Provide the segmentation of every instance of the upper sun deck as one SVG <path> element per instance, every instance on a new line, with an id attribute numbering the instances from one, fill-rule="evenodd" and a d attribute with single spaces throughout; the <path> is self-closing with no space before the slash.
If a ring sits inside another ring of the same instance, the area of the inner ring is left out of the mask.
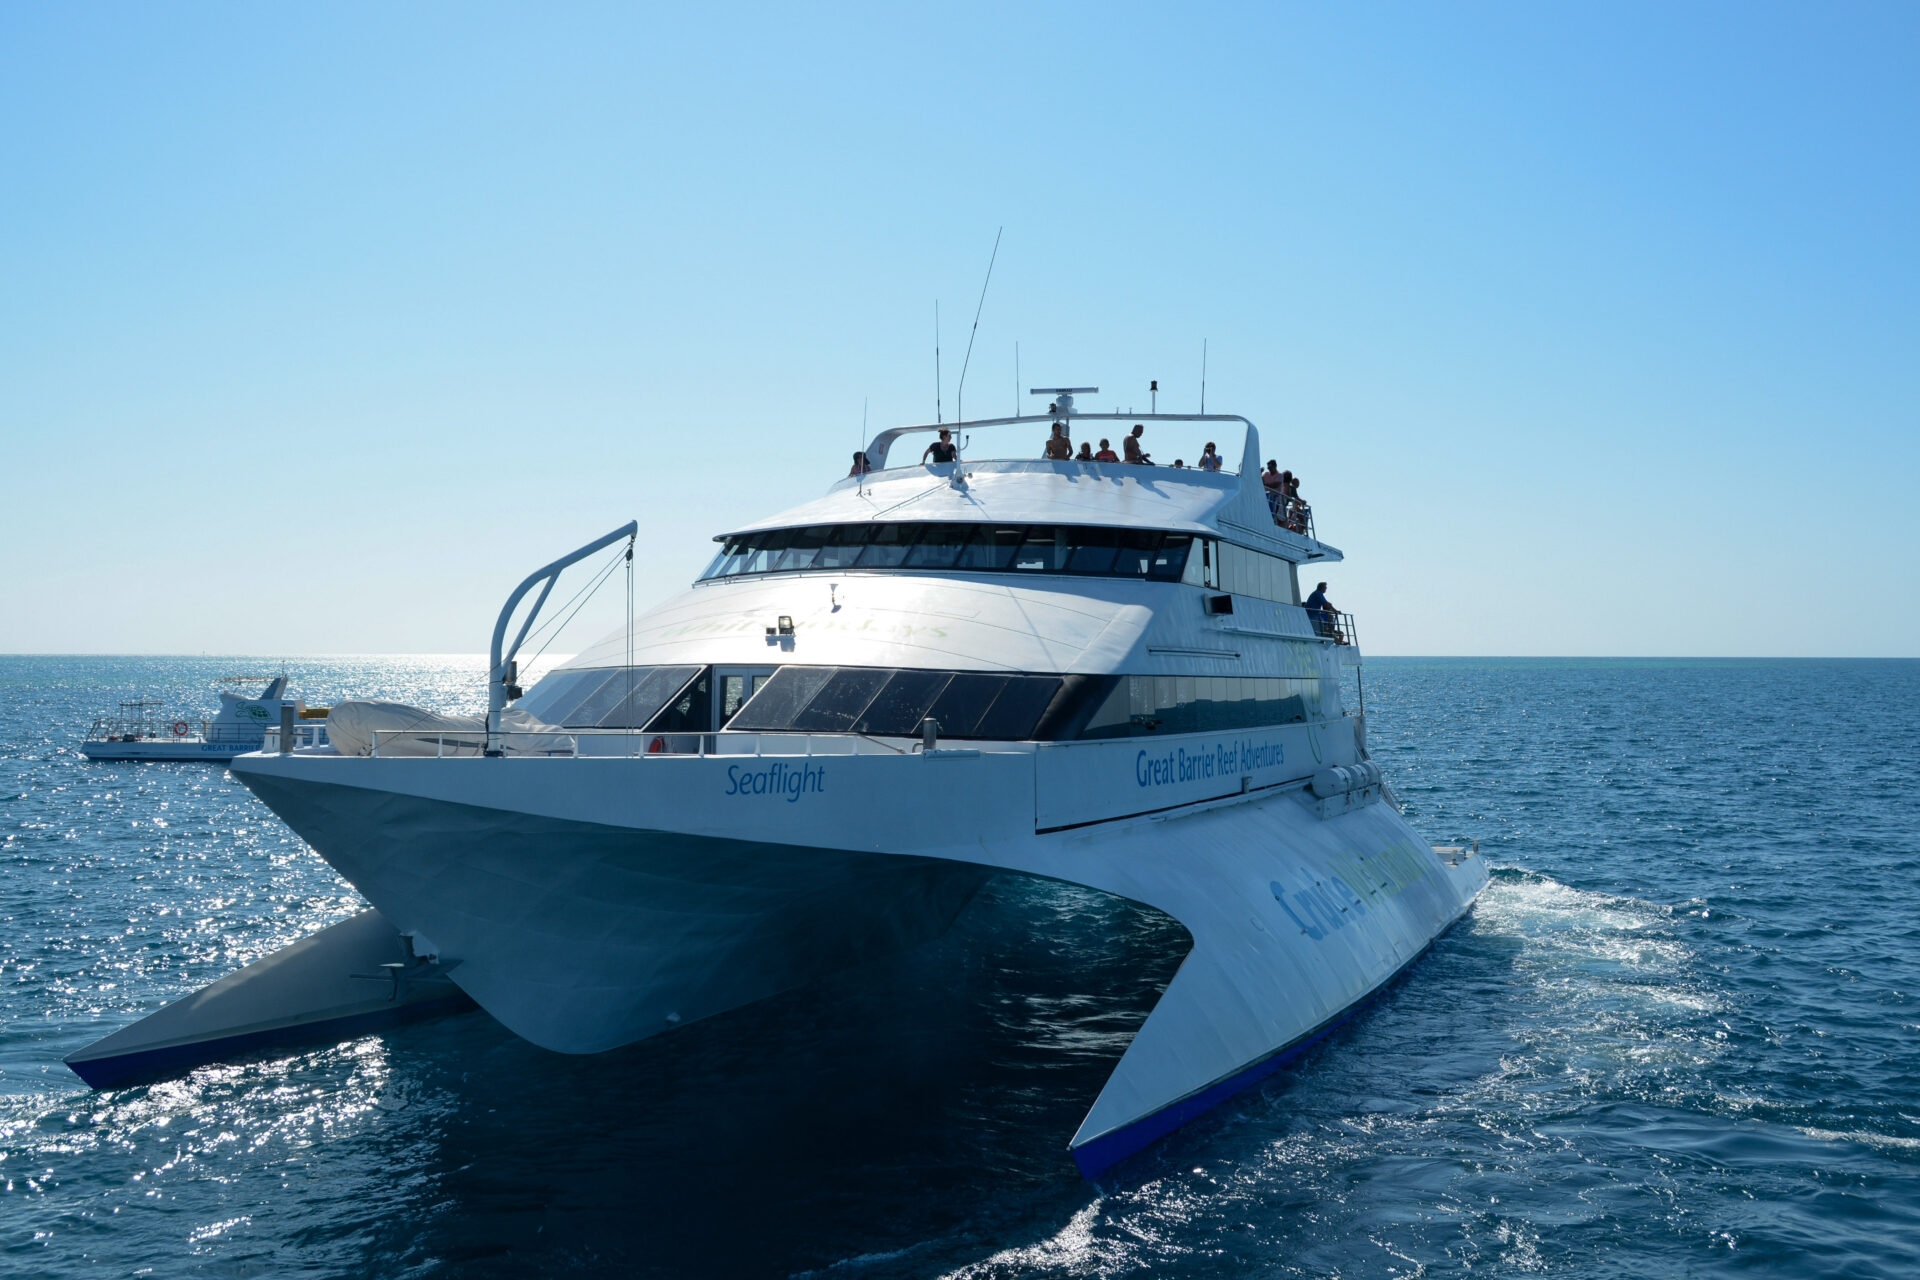
<path id="1" fill-rule="evenodd" d="M 1181 532 L 1224 538 L 1299 563 L 1341 560 L 1341 551 L 1277 520 L 1261 480 L 1258 430 L 1247 419 L 1233 415 L 1055 413 L 1046 415 L 895 427 L 879 433 L 865 452 L 872 470 L 840 479 L 819 498 L 718 535 L 715 540 L 779 529 L 858 524 L 941 522 L 967 524 L 1091 526 Z M 987 450 L 970 448 L 972 433 L 996 428 L 992 442 L 1004 448 L 1025 436 L 1029 447 L 1044 442 L 1055 422 L 1064 423 L 1074 440 L 1121 436 L 1135 423 L 1214 423 L 1245 428 L 1239 471 L 1112 462 L 981 456 Z M 961 460 L 953 463 L 922 462 L 921 436 L 933 437 L 944 429 L 957 439 Z"/>

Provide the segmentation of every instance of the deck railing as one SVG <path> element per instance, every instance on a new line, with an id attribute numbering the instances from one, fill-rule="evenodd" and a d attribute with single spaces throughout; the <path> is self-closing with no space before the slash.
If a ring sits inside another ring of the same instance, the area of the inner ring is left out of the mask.
<path id="1" fill-rule="evenodd" d="M 324 721 L 297 721 L 294 728 L 294 749 L 314 749 L 329 746 L 327 727 Z M 270 726 L 267 730 L 260 750 L 271 753 L 280 751 L 281 732 L 279 726 Z M 209 741 L 221 741 L 216 738 Z"/>
<path id="2" fill-rule="evenodd" d="M 580 758 L 639 756 L 787 756 L 808 758 L 831 756 L 912 754 L 920 744 L 902 746 L 860 734 L 825 734 L 734 732 L 684 733 L 592 728 L 552 730 L 499 730 L 493 735 L 506 756 Z M 484 754 L 488 736 L 484 730 L 391 729 L 373 731 L 370 755 L 377 757 L 470 757 Z"/>
<path id="3" fill-rule="evenodd" d="M 1334 610 L 1318 610 L 1307 608 L 1309 620 L 1318 636 L 1333 640 L 1336 644 L 1357 646 L 1357 623 L 1351 613 Z"/>

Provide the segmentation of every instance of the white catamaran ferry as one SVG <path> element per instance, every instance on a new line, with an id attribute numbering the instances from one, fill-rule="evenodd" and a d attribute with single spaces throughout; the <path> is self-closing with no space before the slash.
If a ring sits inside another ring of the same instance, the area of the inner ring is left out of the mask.
<path id="1" fill-rule="evenodd" d="M 510 598 L 493 634 L 488 716 L 463 720 L 382 703 L 336 706 L 328 748 L 267 750 L 235 760 L 233 772 L 365 895 L 375 910 L 277 954 L 75 1056 L 74 1068 L 96 1084 L 328 1025 L 353 1025 L 417 998 L 439 1008 L 452 984 L 517 1034 L 554 1051 L 591 1054 L 658 1034 L 941 935 L 989 875 L 1015 873 L 1081 884 L 1165 911 L 1191 934 L 1192 948 L 1070 1142 L 1078 1167 L 1091 1175 L 1270 1072 L 1390 982 L 1469 907 L 1488 875 L 1471 849 L 1430 846 L 1406 823 L 1367 754 L 1364 715 L 1342 703 L 1340 668 L 1360 662 L 1351 618 L 1301 605 L 1299 570 L 1341 559 L 1262 485 L 1258 432 L 1240 416 L 1079 414 L 1072 389 L 1052 389 L 1048 414 L 951 425 L 1117 435 L 1135 421 L 1245 428 L 1240 472 L 1052 459 L 920 461 L 930 425 L 883 430 L 865 450 L 872 471 L 843 478 L 818 499 L 726 534 L 700 580 L 521 694 L 515 653 L 562 569 L 637 534 L 631 524 L 535 573 Z M 346 979 L 371 965 L 392 980 L 373 991 Z M 540 593 L 510 642 L 521 603 Z"/>

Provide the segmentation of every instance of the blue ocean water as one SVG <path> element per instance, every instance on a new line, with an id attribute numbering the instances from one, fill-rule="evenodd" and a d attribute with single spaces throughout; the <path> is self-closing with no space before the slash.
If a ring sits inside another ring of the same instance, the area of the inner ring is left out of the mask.
<path id="1" fill-rule="evenodd" d="M 475 1014 L 200 1071 L 177 1081 L 95 1095 L 60 1066 L 61 1055 L 359 906 L 356 896 L 218 766 L 92 765 L 72 750 L 92 716 L 120 697 L 156 692 L 180 710 L 211 709 L 211 681 L 251 662 L 233 659 L 0 658 L 0 1272 L 7 1275 L 778 1276 L 1441 1276 L 1916 1276 L 1920 1256 L 1920 662 L 1372 660 L 1365 669 L 1371 745 L 1420 830 L 1437 842 L 1476 838 L 1498 871 L 1480 903 L 1383 1001 L 1280 1075 L 1092 1185 L 1078 1179 L 1063 1145 L 1178 960 L 1181 934 L 1150 913 L 1069 888 L 995 880 L 946 939 L 907 956 L 607 1055 L 570 1059 L 531 1048 Z M 477 659 L 363 658 L 286 663 L 309 700 L 383 695 L 457 711 L 475 703 Z"/>

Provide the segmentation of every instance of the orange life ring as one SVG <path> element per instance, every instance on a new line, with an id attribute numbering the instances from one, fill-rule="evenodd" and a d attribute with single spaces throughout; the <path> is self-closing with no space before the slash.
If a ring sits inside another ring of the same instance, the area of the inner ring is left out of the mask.
<path id="1" fill-rule="evenodd" d="M 191 726 L 186 720 L 178 720 L 172 724 L 172 733 L 177 737 L 186 737 L 191 731 Z"/>
<path id="2" fill-rule="evenodd" d="M 664 753 L 666 749 L 666 744 L 663 737 L 655 736 L 648 745 L 647 752 L 650 754 Z"/>

